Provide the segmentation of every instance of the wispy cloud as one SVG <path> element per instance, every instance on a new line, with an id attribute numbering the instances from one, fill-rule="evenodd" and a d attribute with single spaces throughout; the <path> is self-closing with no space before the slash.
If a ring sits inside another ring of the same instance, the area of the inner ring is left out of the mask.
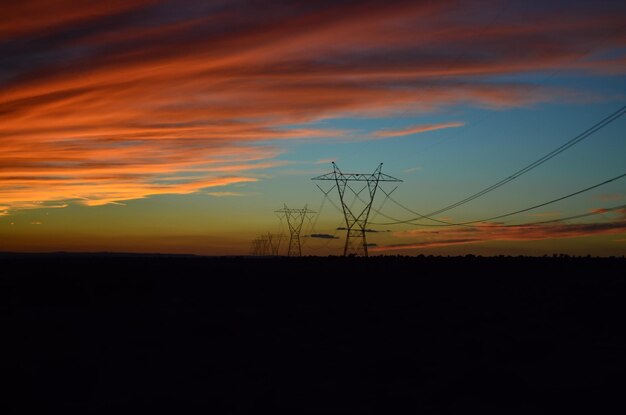
<path id="1" fill-rule="evenodd" d="M 532 213 L 528 214 L 529 217 L 538 218 L 546 218 L 557 217 L 562 214 L 562 212 L 556 211 L 550 211 L 548 212 L 540 212 Z"/>
<path id="2" fill-rule="evenodd" d="M 368 228 L 364 230 L 364 232 L 369 233 L 389 232 L 391 232 L 388 230 L 377 230 Z M 347 228 L 345 227 L 337 227 L 336 230 L 347 230 Z"/>
<path id="3" fill-rule="evenodd" d="M 502 227 L 497 225 L 489 226 L 485 224 L 481 227 L 450 228 L 437 231 L 418 229 L 393 233 L 395 237 L 404 238 L 421 238 L 420 241 L 382 246 L 376 249 L 381 251 L 415 249 L 438 247 L 453 245 L 483 243 L 493 241 L 528 241 L 549 239 L 570 238 L 600 235 L 621 234 L 626 233 L 626 221 L 622 218 L 616 221 L 601 223 L 567 224 L 555 224 L 533 225 Z"/>
<path id="4" fill-rule="evenodd" d="M 237 192 L 231 191 L 219 191 L 215 192 L 207 192 L 207 194 L 216 197 L 238 197 L 251 195 L 248 193 Z"/>
<path id="5" fill-rule="evenodd" d="M 314 162 L 314 164 L 330 164 L 333 162 L 337 161 L 337 158 L 330 158 L 326 159 L 320 159 Z"/>
<path id="6" fill-rule="evenodd" d="M 419 171 L 423 168 L 420 166 L 416 166 L 414 167 L 413 167 L 403 170 L 404 173 L 411 173 L 417 171 Z"/>
<path id="7" fill-rule="evenodd" d="M 511 108 L 557 99 L 570 92 L 517 81 L 503 82 L 501 76 L 552 70 L 576 70 L 587 74 L 624 73 L 623 56 L 610 53 L 626 47 L 625 6 L 582 5 L 568 9 L 530 6 L 513 7 L 495 17 L 490 3 L 475 5 L 446 0 L 437 2 L 308 2 L 296 8 L 288 1 L 248 2 L 236 0 L 226 2 L 146 0 L 135 1 L 79 2 L 67 0 L 34 0 L 3 5 L 0 27 L 0 55 L 9 56 L 0 75 L 0 204 L 16 210 L 35 201 L 56 202 L 79 200 L 96 205 L 166 193 L 183 194 L 223 185 L 254 180 L 282 152 L 276 140 L 331 139 L 341 132 L 315 127 L 322 120 L 341 117 L 382 116 L 429 111 L 459 103 L 491 108 Z M 395 137 L 460 126 L 461 122 L 379 131 L 375 138 Z M 186 180 L 162 181 L 163 176 L 184 176 L 195 173 Z"/>
<path id="8" fill-rule="evenodd" d="M 331 234 L 311 234 L 306 236 L 312 238 L 329 239 L 339 239 L 339 237 Z"/>
<path id="9" fill-rule="evenodd" d="M 14 203 L 10 205 L 4 206 L 0 206 L 0 216 L 5 216 L 11 214 L 12 211 L 18 210 L 41 209 L 54 209 L 65 208 L 69 206 L 68 203 L 51 202 L 41 201 L 30 201 L 26 202 L 20 202 Z"/>
<path id="10" fill-rule="evenodd" d="M 466 124 L 459 122 L 451 122 L 449 123 L 434 124 L 416 125 L 410 126 L 405 128 L 392 130 L 393 129 L 381 130 L 374 133 L 373 134 L 374 137 L 382 138 L 397 137 L 412 135 L 425 132 L 438 130 L 450 128 L 455 128 L 460 127 Z"/>
<path id="11" fill-rule="evenodd" d="M 626 198 L 626 195 L 618 193 L 612 193 L 608 194 L 602 194 L 597 197 L 599 200 L 604 201 L 615 201 L 620 200 Z"/>
<path id="12" fill-rule="evenodd" d="M 612 215 L 617 214 L 620 220 L 626 220 L 626 208 L 622 208 L 617 210 L 613 210 L 602 208 L 598 208 L 594 209 L 591 209 L 590 212 L 598 214 L 603 214 L 608 213 L 606 214 Z"/>

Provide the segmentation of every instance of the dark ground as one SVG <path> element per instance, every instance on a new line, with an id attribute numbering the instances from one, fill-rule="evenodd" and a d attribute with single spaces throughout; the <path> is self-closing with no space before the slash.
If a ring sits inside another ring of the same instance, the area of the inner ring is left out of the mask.
<path id="1" fill-rule="evenodd" d="M 0 295 L 2 338 L 6 349 L 0 356 L 2 377 L 9 382 L 3 389 L 1 413 L 148 413 L 158 410 L 173 413 L 352 413 L 426 414 L 455 413 L 545 414 L 577 412 L 605 414 L 624 413 L 626 261 L 621 259 L 531 258 L 310 258 L 278 259 L 84 255 L 0 256 Z"/>

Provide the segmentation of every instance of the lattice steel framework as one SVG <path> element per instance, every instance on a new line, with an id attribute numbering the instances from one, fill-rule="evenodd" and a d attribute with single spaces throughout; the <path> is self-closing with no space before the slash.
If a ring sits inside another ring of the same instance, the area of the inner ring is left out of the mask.
<path id="1" fill-rule="evenodd" d="M 253 240 L 251 244 L 251 255 L 256 256 L 278 256 L 279 252 L 280 245 L 284 237 L 282 234 L 278 234 L 266 233 Z"/>
<path id="2" fill-rule="evenodd" d="M 323 181 L 335 181 L 334 187 L 337 188 L 342 207 L 346 225 L 346 239 L 344 249 L 344 256 L 354 255 L 368 257 L 368 246 L 366 234 L 369 230 L 367 224 L 374 199 L 378 188 L 381 182 L 403 182 L 401 180 L 383 173 L 382 172 L 382 162 L 372 174 L 354 173 L 343 173 L 333 161 L 333 172 L 312 178 L 312 180 Z M 346 190 L 351 191 L 355 197 L 363 202 L 360 206 L 360 209 L 355 208 L 353 204 L 349 204 L 346 194 Z M 360 182 L 365 184 L 357 193 L 349 184 L 353 182 Z M 369 197 L 365 200 L 361 199 L 360 194 L 367 188 Z M 320 188 L 326 194 L 332 190 L 332 188 L 327 192 Z"/>
<path id="3" fill-rule="evenodd" d="M 278 256 L 281 242 L 285 237 L 281 234 L 276 234 L 268 233 L 261 236 L 263 240 L 267 241 L 268 254 L 274 256 Z"/>
<path id="4" fill-rule="evenodd" d="M 300 238 L 300 233 L 305 220 L 310 214 L 317 213 L 308 209 L 307 205 L 302 209 L 294 209 L 288 208 L 286 203 L 283 208 L 274 212 L 285 218 L 290 232 L 290 236 L 287 256 L 301 256 L 302 254 Z"/>
<path id="5" fill-rule="evenodd" d="M 259 238 L 255 238 L 251 243 L 251 249 L 250 254 L 253 256 L 260 256 L 262 253 L 262 242 Z"/>

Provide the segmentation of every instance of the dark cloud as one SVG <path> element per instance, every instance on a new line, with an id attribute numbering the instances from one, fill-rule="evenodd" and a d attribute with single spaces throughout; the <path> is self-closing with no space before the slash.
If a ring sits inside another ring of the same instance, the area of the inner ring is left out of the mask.
<path id="1" fill-rule="evenodd" d="M 463 239 L 444 239 L 432 241 L 414 242 L 410 243 L 396 244 L 392 244 L 379 247 L 378 250 L 382 251 L 393 250 L 415 249 L 426 248 L 464 244 L 483 242 L 482 240 L 475 238 L 465 238 Z"/>
<path id="2" fill-rule="evenodd" d="M 385 232 L 389 232 L 389 230 L 384 230 L 384 231 L 367 228 L 365 231 L 367 233 L 374 233 Z M 345 227 L 337 227 L 336 230 L 347 230 L 347 228 Z"/>
<path id="3" fill-rule="evenodd" d="M 307 236 L 313 238 L 330 239 L 340 239 L 340 238 L 334 235 L 330 234 L 312 234 Z"/>

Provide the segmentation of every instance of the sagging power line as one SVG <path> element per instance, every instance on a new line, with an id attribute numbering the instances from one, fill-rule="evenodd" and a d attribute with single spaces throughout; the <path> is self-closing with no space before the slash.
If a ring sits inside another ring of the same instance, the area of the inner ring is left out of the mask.
<path id="1" fill-rule="evenodd" d="M 391 219 L 394 222 L 372 222 L 373 225 L 384 225 L 386 226 L 400 224 L 409 224 L 417 226 L 433 226 L 437 227 L 446 226 L 466 226 L 471 225 L 474 227 L 481 225 L 474 225 L 483 222 L 487 222 L 511 216 L 522 213 L 552 204 L 578 195 L 616 181 L 626 177 L 626 173 L 625 173 L 599 183 L 560 197 L 525 208 L 491 217 L 482 219 L 456 223 L 435 219 L 432 220 L 440 223 L 436 224 L 428 224 L 416 223 L 411 220 L 406 221 L 396 220 L 385 214 L 379 212 L 381 215 Z M 421 217 L 426 217 L 421 215 L 392 198 L 388 195 L 389 200 L 406 210 Z M 516 226 L 514 225 L 504 225 L 507 226 Z M 484 225 L 488 227 L 493 225 Z"/>
<path id="2" fill-rule="evenodd" d="M 568 149 L 584 140 L 603 128 L 615 121 L 626 113 L 626 105 L 619 109 L 563 144 L 545 155 L 496 183 L 459 201 L 424 215 L 419 215 L 415 218 L 409 219 L 409 221 L 415 221 L 421 219 L 431 219 L 432 216 L 448 211 L 474 200 L 506 184 L 532 170 Z M 400 223 L 407 221 L 397 221 Z"/>

